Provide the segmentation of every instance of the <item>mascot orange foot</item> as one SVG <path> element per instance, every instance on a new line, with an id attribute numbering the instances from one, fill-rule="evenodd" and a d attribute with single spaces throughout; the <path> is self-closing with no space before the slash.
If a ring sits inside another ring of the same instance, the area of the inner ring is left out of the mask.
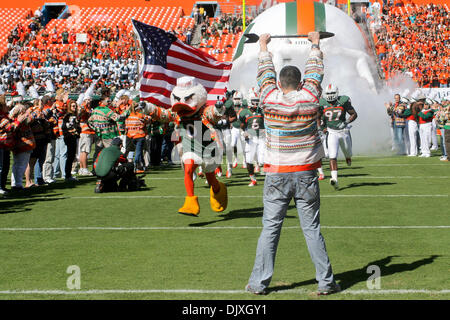
<path id="1" fill-rule="evenodd" d="M 228 199 L 227 193 L 227 189 L 224 183 L 220 182 L 218 182 L 220 188 L 218 192 L 214 192 L 213 187 L 210 188 L 210 205 L 212 210 L 216 212 L 220 212 L 224 211 L 227 207 Z"/>
<path id="2" fill-rule="evenodd" d="M 179 210 L 178 212 L 182 214 L 197 216 L 200 212 L 200 207 L 198 201 L 198 197 L 196 196 L 186 196 L 184 204 Z"/>

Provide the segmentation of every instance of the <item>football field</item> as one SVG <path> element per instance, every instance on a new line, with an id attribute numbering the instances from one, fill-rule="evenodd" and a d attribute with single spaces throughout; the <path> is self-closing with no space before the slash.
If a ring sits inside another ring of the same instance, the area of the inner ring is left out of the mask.
<path id="1" fill-rule="evenodd" d="M 274 275 L 267 296 L 256 296 L 243 291 L 253 266 L 257 241 L 261 230 L 263 176 L 258 176 L 258 185 L 250 189 L 247 170 L 237 167 L 231 179 L 219 178 L 228 185 L 229 204 L 227 210 L 219 215 L 209 208 L 209 191 L 204 179 L 197 179 L 194 184 L 201 208 L 200 216 L 194 217 L 177 214 L 185 198 L 183 174 L 179 166 L 151 170 L 145 177 L 148 188 L 139 192 L 94 194 L 95 178 L 82 176 L 77 184 L 60 181 L 0 200 L 0 299 L 234 299 L 450 299 L 450 163 L 439 161 L 436 153 L 432 158 L 383 157 L 354 157 L 352 167 L 347 167 L 344 161 L 339 161 L 339 192 L 329 185 L 329 162 L 324 163 L 326 179 L 321 182 L 321 226 L 335 276 L 344 291 L 325 297 L 316 297 L 315 273 L 299 223 L 295 206 L 291 203 L 284 224 L 278 250 Z"/>

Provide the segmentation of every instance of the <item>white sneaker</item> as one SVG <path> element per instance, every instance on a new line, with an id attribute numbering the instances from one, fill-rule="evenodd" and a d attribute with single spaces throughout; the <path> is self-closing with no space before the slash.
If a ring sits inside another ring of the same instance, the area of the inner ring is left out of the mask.
<path id="1" fill-rule="evenodd" d="M 441 156 L 440 159 L 440 161 L 448 161 L 448 157 L 446 156 Z"/>
<path id="2" fill-rule="evenodd" d="M 52 179 L 44 181 L 46 184 L 51 184 L 56 182 L 56 180 Z"/>
<path id="3" fill-rule="evenodd" d="M 338 182 L 337 180 L 331 179 L 330 180 L 330 185 L 334 187 L 335 190 L 338 190 L 339 189 Z"/>
<path id="4" fill-rule="evenodd" d="M 78 172 L 78 175 L 81 176 L 93 176 L 93 174 L 86 168 L 80 168 Z"/>
<path id="5" fill-rule="evenodd" d="M 432 151 L 434 151 L 438 150 L 438 147 L 436 146 L 434 146 L 429 149 Z"/>

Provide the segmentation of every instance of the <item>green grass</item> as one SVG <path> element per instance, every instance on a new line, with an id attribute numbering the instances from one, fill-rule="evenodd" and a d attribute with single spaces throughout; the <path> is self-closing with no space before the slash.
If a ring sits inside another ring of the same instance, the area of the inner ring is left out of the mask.
<path id="1" fill-rule="evenodd" d="M 0 200 L 0 299 L 300 299 L 319 299 L 314 293 L 317 287 L 314 271 L 299 224 L 296 209 L 292 202 L 284 223 L 273 279 L 268 296 L 256 296 L 243 292 L 252 268 L 258 236 L 261 230 L 263 176 L 258 177 L 259 184 L 253 188 L 246 187 L 249 181 L 245 169 L 238 168 L 231 179 L 219 178 L 228 185 L 229 207 L 223 214 L 213 213 L 209 207 L 208 190 L 202 178 L 195 182 L 201 208 L 199 218 L 176 214 L 185 196 L 182 171 L 179 167 L 151 170 L 147 177 L 148 190 L 130 193 L 94 194 L 95 178 L 82 177 L 78 183 L 67 184 L 61 181 L 53 185 L 41 187 Z M 355 157 L 351 168 L 340 161 L 339 181 L 341 190 L 334 192 L 327 179 L 321 182 L 321 225 L 334 273 L 345 290 L 341 293 L 320 299 L 450 299 L 450 275 L 450 228 L 417 228 L 421 226 L 449 226 L 450 200 L 450 164 L 441 162 L 435 156 L 430 158 L 384 157 Z M 66 271 L 71 264 L 79 266 L 81 273 L 81 294 L 50 294 L 43 291 L 59 290 L 63 293 L 78 291 L 67 289 L 66 282 L 69 276 Z M 366 283 L 369 276 L 366 269 L 370 265 L 378 265 L 381 271 L 381 291 L 368 291 Z M 152 292 L 119 293 L 115 290 L 156 290 Z M 169 290 L 212 290 L 208 293 L 169 291 Z M 372 228 L 378 226 L 415 226 L 415 228 Z M 108 293 L 85 293 L 90 290 L 114 290 Z M 325 174 L 329 173 L 328 163 L 324 163 Z M 22 293 L 30 290 L 38 290 L 42 293 Z M 426 290 L 421 292 L 391 290 Z M 109 227 L 126 228 L 113 230 Z"/>

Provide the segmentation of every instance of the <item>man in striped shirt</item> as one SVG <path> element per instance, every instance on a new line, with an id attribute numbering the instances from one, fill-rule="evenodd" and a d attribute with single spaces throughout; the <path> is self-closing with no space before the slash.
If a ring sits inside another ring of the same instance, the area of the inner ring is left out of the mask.
<path id="1" fill-rule="evenodd" d="M 324 151 L 318 132 L 316 120 L 319 112 L 319 101 L 324 70 L 322 53 L 319 47 L 320 37 L 318 32 L 310 32 L 307 37 L 313 44 L 306 63 L 304 81 L 301 81 L 301 73 L 296 66 L 284 66 L 280 73 L 277 90 L 277 80 L 272 57 L 267 48 L 270 38 L 269 34 L 260 35 L 260 50 L 257 81 L 260 88 L 260 104 L 264 111 L 264 120 L 266 132 L 266 150 L 264 158 L 266 175 L 263 198 L 264 205 L 263 222 L 263 229 L 258 241 L 254 266 L 246 290 L 256 294 L 264 294 L 272 278 L 276 252 L 283 222 L 291 199 L 294 199 L 309 252 L 316 269 L 316 278 L 318 282 L 318 294 L 328 294 L 340 291 L 340 286 L 336 284 L 326 249 L 324 239 L 320 231 L 320 194 L 317 173 Z"/>

